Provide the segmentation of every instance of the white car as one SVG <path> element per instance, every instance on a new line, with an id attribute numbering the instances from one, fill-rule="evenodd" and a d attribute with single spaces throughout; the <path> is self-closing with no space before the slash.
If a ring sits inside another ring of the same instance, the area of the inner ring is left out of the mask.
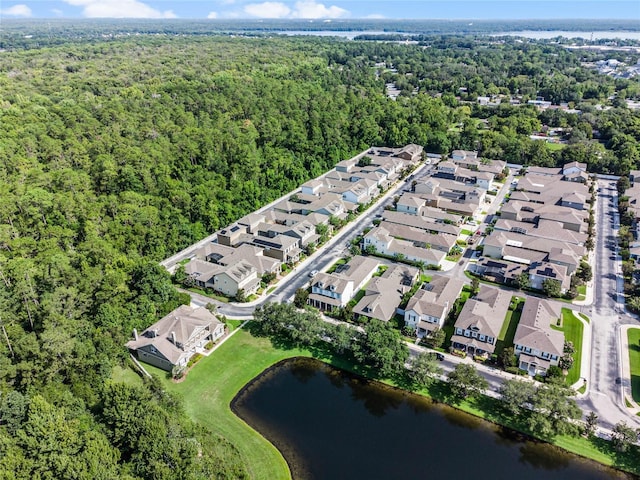
<path id="1" fill-rule="evenodd" d="M 319 273 L 318 270 L 314 270 L 309 273 L 309 277 L 314 277 Z"/>

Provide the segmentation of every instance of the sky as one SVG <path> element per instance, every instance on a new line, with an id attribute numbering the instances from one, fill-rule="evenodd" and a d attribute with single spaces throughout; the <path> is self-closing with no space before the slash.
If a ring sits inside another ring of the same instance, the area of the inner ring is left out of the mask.
<path id="1" fill-rule="evenodd" d="M 320 20 L 372 18 L 397 19 L 542 19 L 546 18 L 565 19 L 637 19 L 640 23 L 640 0 L 421 0 L 191 0 L 0 0 L 0 18 L 173 18 L 196 19 L 265 19 L 269 18 L 286 19 L 316 19 Z"/>

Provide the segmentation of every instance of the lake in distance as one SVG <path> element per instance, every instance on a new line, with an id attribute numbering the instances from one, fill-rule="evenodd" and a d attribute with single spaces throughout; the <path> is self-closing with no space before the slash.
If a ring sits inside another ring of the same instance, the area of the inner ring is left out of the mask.
<path id="1" fill-rule="evenodd" d="M 343 372 L 313 359 L 298 358 L 281 362 L 255 379 L 232 402 L 233 411 L 275 445 L 288 461 L 294 480 L 457 479 L 484 480 L 575 480 L 635 478 L 543 443 L 526 440 L 522 436 L 442 404 L 436 404 L 427 399 Z"/>

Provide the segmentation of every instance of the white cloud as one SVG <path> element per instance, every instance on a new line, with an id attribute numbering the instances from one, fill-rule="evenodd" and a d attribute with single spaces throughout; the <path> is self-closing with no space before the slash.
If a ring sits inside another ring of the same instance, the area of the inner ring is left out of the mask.
<path id="1" fill-rule="evenodd" d="M 0 9 L 0 15 L 6 16 L 25 17 L 29 17 L 33 14 L 31 10 L 26 4 L 18 4 L 7 8 Z"/>
<path id="2" fill-rule="evenodd" d="M 328 7 L 321 3 L 318 3 L 314 0 L 302 0 L 295 3 L 293 9 L 289 8 L 285 3 L 268 1 L 261 3 L 256 3 L 245 5 L 244 12 L 249 15 L 260 18 L 295 18 L 310 19 L 333 18 L 341 18 L 349 15 L 349 11 L 334 5 Z"/>
<path id="3" fill-rule="evenodd" d="M 176 15 L 171 10 L 161 11 L 155 9 L 137 0 L 63 0 L 67 3 L 71 5 L 84 7 L 82 13 L 84 17 L 91 18 L 176 18 Z"/>
<path id="4" fill-rule="evenodd" d="M 279 2 L 268 2 L 253 4 L 249 4 L 244 7 L 244 12 L 252 16 L 260 18 L 268 18 L 272 19 L 279 18 L 288 18 L 292 11 L 283 3 Z"/>
<path id="5" fill-rule="evenodd" d="M 55 16 L 59 17 L 63 15 L 63 11 L 59 9 L 55 8 L 52 8 L 51 11 Z"/>
<path id="6" fill-rule="evenodd" d="M 370 14 L 365 17 L 365 18 L 370 19 L 383 19 L 387 18 L 383 15 L 381 14 Z"/>
<path id="7" fill-rule="evenodd" d="M 295 7 L 292 17 L 295 18 L 316 19 L 323 18 L 339 18 L 349 15 L 348 11 L 335 5 L 333 6 L 327 7 L 323 4 L 317 3 L 313 0 L 304 0 L 296 2 Z"/>
<path id="8" fill-rule="evenodd" d="M 211 11 L 207 16 L 208 19 L 214 19 L 218 18 L 218 13 L 214 11 Z"/>

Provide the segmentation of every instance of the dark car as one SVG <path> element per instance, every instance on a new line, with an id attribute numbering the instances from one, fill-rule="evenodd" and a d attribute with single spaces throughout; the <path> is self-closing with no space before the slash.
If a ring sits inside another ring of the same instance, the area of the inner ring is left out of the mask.
<path id="1" fill-rule="evenodd" d="M 436 353 L 436 359 L 440 361 L 443 361 L 445 358 L 443 354 L 441 353 Z"/>

